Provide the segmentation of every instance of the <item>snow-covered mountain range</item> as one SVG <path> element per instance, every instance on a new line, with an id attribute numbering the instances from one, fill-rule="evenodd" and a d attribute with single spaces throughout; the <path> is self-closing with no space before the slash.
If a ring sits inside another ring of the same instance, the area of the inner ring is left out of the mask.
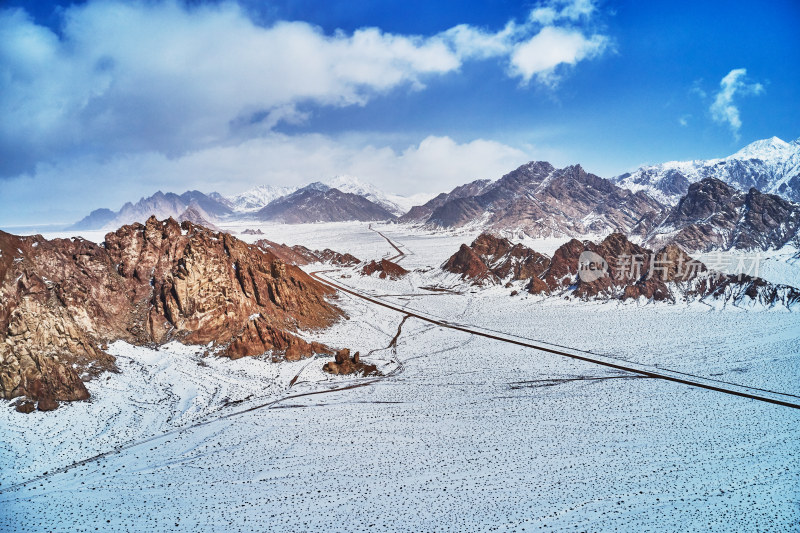
<path id="1" fill-rule="evenodd" d="M 354 176 L 340 175 L 333 178 L 317 182 L 345 193 L 358 195 L 382 207 L 394 215 L 400 216 L 407 212 L 413 206 L 424 202 L 431 198 L 430 194 L 422 193 L 409 196 L 403 196 L 382 191 L 373 185 L 362 181 Z M 267 185 L 259 185 L 255 187 L 237 195 L 225 197 L 231 207 L 235 212 L 244 213 L 256 212 L 278 199 L 290 195 L 302 187 L 278 187 Z"/>
<path id="2" fill-rule="evenodd" d="M 403 196 L 382 191 L 373 185 L 368 183 L 363 182 L 356 177 L 342 175 L 323 182 L 330 187 L 335 188 L 343 192 L 355 194 L 363 197 L 377 204 L 397 216 L 401 216 L 410 210 L 413 206 L 423 203 L 432 198 L 433 194 L 420 193 L 409 196 Z"/>
<path id="3" fill-rule="evenodd" d="M 118 212 L 103 208 L 95 210 L 70 228 L 75 230 L 114 229 L 126 224 L 145 221 L 151 214 L 163 219 L 171 217 L 180 220 L 187 217 L 200 224 L 204 219 L 208 227 L 214 222 L 244 218 L 254 218 L 264 221 L 291 221 L 295 223 L 325 221 L 394 219 L 408 211 L 413 205 L 427 201 L 433 195 L 421 193 L 408 197 L 384 192 L 373 185 L 351 176 L 338 176 L 323 182 L 315 182 L 304 186 L 282 187 L 263 184 L 236 195 L 225 196 L 217 192 L 206 194 L 196 191 L 188 191 L 182 194 L 157 192 L 149 197 L 143 197 L 137 203 L 128 202 Z"/>
<path id="4" fill-rule="evenodd" d="M 229 202 L 229 206 L 236 212 L 244 213 L 251 212 L 255 212 L 277 199 L 290 194 L 296 191 L 299 187 L 279 187 L 268 185 L 259 185 L 242 193 L 233 196 L 221 197 Z"/>
<path id="5" fill-rule="evenodd" d="M 763 193 L 774 194 L 792 202 L 800 202 L 800 139 L 789 142 L 773 137 L 751 143 L 734 154 L 724 158 L 707 160 L 677 161 L 642 167 L 631 173 L 626 173 L 611 179 L 618 185 L 636 192 L 643 191 L 665 204 L 674 205 L 688 192 L 689 185 L 707 178 L 715 178 L 745 192 L 754 187 Z"/>
<path id="6" fill-rule="evenodd" d="M 774 137 L 749 144 L 729 157 L 708 160 L 676 161 L 650 166 L 608 180 L 584 171 L 578 164 L 558 170 L 546 162 L 530 162 L 496 180 L 483 179 L 468 183 L 435 197 L 423 194 L 408 197 L 387 193 L 352 176 L 343 175 L 299 187 L 280 187 L 263 184 L 237 195 L 188 191 L 180 195 L 160 192 L 124 206 L 117 212 L 101 208 L 74 225 L 72 229 L 114 229 L 133 222 L 142 222 L 152 215 L 162 218 L 188 219 L 208 226 L 240 219 L 288 223 L 395 220 L 426 225 L 436 228 L 480 227 L 497 230 L 521 230 L 531 236 L 561 236 L 576 237 L 620 231 L 632 236 L 655 239 L 674 238 L 693 250 L 727 247 L 769 249 L 797 239 L 797 204 L 800 200 L 800 139 L 789 143 Z M 692 185 L 711 180 L 730 187 L 731 191 L 713 184 L 692 190 Z M 770 236 L 757 235 L 764 229 Z M 702 191 L 716 191 L 720 194 L 706 194 Z M 736 221 L 749 221 L 744 227 Z M 686 209 L 697 204 L 701 209 Z M 762 215 L 766 218 L 760 222 L 755 219 Z"/>

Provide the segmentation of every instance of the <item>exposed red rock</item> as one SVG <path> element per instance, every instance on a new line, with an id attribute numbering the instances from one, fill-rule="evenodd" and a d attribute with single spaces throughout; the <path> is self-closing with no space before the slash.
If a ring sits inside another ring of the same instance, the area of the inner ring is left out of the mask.
<path id="1" fill-rule="evenodd" d="M 86 399 L 89 394 L 80 378 L 114 368 L 114 359 L 98 347 L 118 339 L 137 344 L 162 343 L 174 340 L 186 343 L 215 343 L 223 355 L 234 357 L 270 352 L 295 359 L 316 353 L 332 353 L 328 347 L 304 341 L 292 333 L 297 330 L 328 327 L 343 314 L 325 299 L 334 292 L 294 266 L 286 264 L 274 255 L 224 233 L 217 233 L 186 221 L 180 226 L 173 218 L 162 222 L 152 217 L 144 224 L 132 224 L 107 235 L 103 247 L 81 239 L 45 241 L 41 236 L 20 238 L 0 231 L 0 397 L 9 398 L 24 396 L 37 401 L 39 410 L 55 408 L 56 402 Z"/>
<path id="2" fill-rule="evenodd" d="M 474 284 L 494 283 L 498 283 L 498 278 L 488 267 L 478 254 L 465 244 L 462 244 L 458 251 L 445 262 L 442 266 L 443 269 L 461 275 L 462 279 L 470 279 Z"/>
<path id="3" fill-rule="evenodd" d="M 708 298 L 717 300 L 738 302 L 746 298 L 767 305 L 792 305 L 800 301 L 800 291 L 792 287 L 772 284 L 762 279 L 744 275 L 740 276 L 711 272 L 703 263 L 692 258 L 676 245 L 668 245 L 655 252 L 632 243 L 623 234 L 616 233 L 610 235 L 599 244 L 571 240 L 556 251 L 552 260 L 550 269 L 541 277 L 550 292 L 573 295 L 582 299 L 636 299 L 642 297 L 656 301 L 675 301 L 679 299 Z M 583 252 L 593 252 L 605 260 L 607 267 L 605 274 L 594 279 L 579 274 L 579 263 Z"/>
<path id="4" fill-rule="evenodd" d="M 349 349 L 343 349 L 335 352 L 335 361 L 326 363 L 323 367 L 323 371 L 336 375 L 345 375 L 360 374 L 366 376 L 381 375 L 376 366 L 361 362 L 360 357 L 360 353 L 356 352 L 351 359 Z"/>
<path id="5" fill-rule="evenodd" d="M 543 273 L 549 266 L 550 262 L 549 258 L 521 244 L 513 244 L 508 239 L 495 236 L 489 233 L 483 233 L 475 239 L 470 246 L 462 245 L 458 252 L 449 258 L 442 268 L 448 271 L 461 274 L 462 279 L 471 279 L 475 284 L 496 283 L 532 279 Z"/>
<path id="6" fill-rule="evenodd" d="M 361 273 L 368 276 L 378 272 L 380 273 L 379 278 L 383 279 L 387 278 L 394 279 L 398 279 L 406 275 L 409 272 L 399 265 L 386 259 L 383 259 L 378 262 L 373 260 L 362 268 Z"/>
<path id="7" fill-rule="evenodd" d="M 289 246 L 285 244 L 281 244 L 265 239 L 260 239 L 255 244 L 263 249 L 272 253 L 286 262 L 297 265 L 303 265 L 320 262 L 341 266 L 352 266 L 361 262 L 359 259 L 348 253 L 343 254 L 327 248 L 321 251 L 317 250 L 312 250 L 304 246 L 300 245 Z"/>
<path id="8" fill-rule="evenodd" d="M 680 299 L 706 298 L 738 302 L 747 299 L 769 306 L 779 304 L 790 306 L 800 301 L 800 290 L 791 287 L 772 284 L 762 279 L 749 276 L 726 275 L 710 271 L 707 266 L 687 255 L 685 251 L 675 244 L 668 245 L 655 252 L 631 242 L 621 233 L 613 233 L 599 243 L 573 239 L 558 248 L 551 259 L 521 245 L 487 234 L 480 235 L 470 247 L 463 245 L 442 267 L 476 283 L 528 279 L 527 291 L 533 294 L 573 296 L 582 299 L 636 299 L 643 297 L 649 300 L 674 302 Z M 590 267 L 590 263 L 598 263 L 603 267 L 598 270 L 582 270 Z"/>

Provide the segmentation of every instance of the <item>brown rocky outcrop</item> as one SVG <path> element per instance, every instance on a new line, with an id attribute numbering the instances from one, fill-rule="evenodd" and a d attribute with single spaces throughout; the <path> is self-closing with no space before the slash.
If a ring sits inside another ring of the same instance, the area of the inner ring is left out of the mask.
<path id="1" fill-rule="evenodd" d="M 345 375 L 360 374 L 366 376 L 381 375 L 376 366 L 371 364 L 363 363 L 360 359 L 360 353 L 356 352 L 351 358 L 349 349 L 343 349 L 336 352 L 334 361 L 326 363 L 323 367 L 323 371 L 336 375 Z"/>
<path id="2" fill-rule="evenodd" d="M 498 278 L 488 267 L 479 255 L 470 247 L 465 244 L 461 244 L 459 250 L 453 255 L 442 265 L 442 269 L 453 273 L 460 274 L 462 279 L 468 279 L 477 285 L 488 283 L 498 283 Z"/>
<path id="3" fill-rule="evenodd" d="M 793 287 L 772 284 L 762 279 L 746 275 L 734 275 L 711 271 L 707 266 L 691 257 L 677 245 L 670 244 L 655 252 L 632 243 L 622 234 L 615 232 L 599 243 L 572 240 L 560 247 L 554 254 L 550 268 L 541 278 L 550 293 L 571 295 L 583 299 L 610 299 L 625 300 L 643 297 L 649 300 L 674 302 L 695 299 L 739 303 L 747 300 L 769 306 L 778 305 L 792 306 L 800 301 L 800 290 Z M 582 276 L 579 270 L 583 252 L 592 252 L 606 261 L 605 275 L 595 276 Z"/>
<path id="4" fill-rule="evenodd" d="M 186 221 L 181 226 L 174 220 L 158 221 L 152 216 L 145 224 L 131 224 L 107 235 L 102 246 L 80 239 L 45 240 L 40 236 L 21 238 L 0 231 L 0 397 L 8 398 L 24 396 L 38 402 L 38 409 L 56 408 L 57 402 L 86 399 L 89 395 L 82 380 L 114 367 L 114 359 L 99 347 L 119 339 L 136 344 L 162 343 L 174 340 L 186 343 L 215 344 L 219 354 L 235 357 L 271 352 L 275 355 L 298 359 L 316 352 L 331 353 L 330 348 L 298 338 L 293 331 L 327 327 L 343 314 L 325 299 L 334 292 L 292 265 L 288 265 L 270 253 L 225 234 L 214 232 Z"/>
<path id="5" fill-rule="evenodd" d="M 399 265 L 386 259 L 378 261 L 373 260 L 361 269 L 361 274 L 369 276 L 379 271 L 379 278 L 384 279 L 398 279 L 406 275 L 408 271 Z"/>
<path id="6" fill-rule="evenodd" d="M 474 284 L 497 283 L 531 279 L 540 275 L 549 267 L 550 259 L 521 244 L 513 244 L 508 239 L 499 237 L 488 233 L 483 233 L 475 239 L 470 246 L 462 245 L 458 252 L 449 258 L 441 268 L 454 273 L 461 274 L 462 279 L 470 279 Z"/>
<path id="7" fill-rule="evenodd" d="M 327 248 L 323 250 L 312 250 L 304 246 L 300 245 L 289 246 L 285 244 L 281 244 L 265 239 L 260 239 L 255 244 L 263 249 L 272 253 L 279 258 L 288 263 L 298 265 L 305 265 L 315 263 L 326 263 L 339 266 L 351 266 L 361 263 L 359 259 L 348 253 L 340 253 Z"/>
<path id="8" fill-rule="evenodd" d="M 572 239 L 558 248 L 551 259 L 519 245 L 512 245 L 509 241 L 485 234 L 480 236 L 470 247 L 464 245 L 443 265 L 443 269 L 461 274 L 464 279 L 501 281 L 519 279 L 528 279 L 527 291 L 533 294 L 570 296 L 585 300 L 596 299 L 626 300 L 644 297 L 648 300 L 672 302 L 695 299 L 738 303 L 749 301 L 768 306 L 780 305 L 791 306 L 800 302 L 800 290 L 788 286 L 772 284 L 762 279 L 746 275 L 730 275 L 712 271 L 703 263 L 692 258 L 679 246 L 670 244 L 655 252 L 631 242 L 622 233 L 613 233 L 599 243 Z M 602 266 L 597 270 L 585 270 L 591 263 Z"/>

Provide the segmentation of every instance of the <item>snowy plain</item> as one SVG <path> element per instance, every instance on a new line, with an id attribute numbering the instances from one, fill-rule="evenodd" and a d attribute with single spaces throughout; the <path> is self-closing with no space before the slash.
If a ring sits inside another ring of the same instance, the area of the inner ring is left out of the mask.
<path id="1" fill-rule="evenodd" d="M 800 411 L 616 371 L 435 326 L 343 293 L 337 302 L 350 316 L 329 330 L 304 334 L 331 345 L 357 349 L 387 375 L 380 379 L 328 376 L 320 370 L 327 357 L 272 364 L 268 358 L 221 359 L 196 346 L 168 345 L 155 350 L 118 343 L 111 346 L 122 373 L 104 375 L 88 384 L 93 399 L 25 417 L 0 404 L 0 529 L 12 531 L 201 531 L 357 531 L 361 530 L 448 531 L 617 530 L 632 531 L 798 531 L 800 519 Z M 240 236 L 349 252 L 364 260 L 397 255 L 377 229 L 405 250 L 400 264 L 414 272 L 400 281 L 361 277 L 352 270 L 328 272 L 329 278 L 391 303 L 454 321 L 650 365 L 800 396 L 800 314 L 786 309 L 715 308 L 703 305 L 589 303 L 510 295 L 511 288 L 475 289 L 437 271 L 438 265 L 477 234 L 469 232 L 432 233 L 402 225 L 365 224 L 247 225 L 232 229 L 261 228 L 264 236 Z M 784 279 L 797 279 L 789 257 L 773 259 Z M 524 243 L 549 255 L 561 242 L 552 240 Z M 453 286 L 454 292 L 432 292 L 421 287 L 434 283 Z M 311 265 L 309 271 L 331 268 Z"/>

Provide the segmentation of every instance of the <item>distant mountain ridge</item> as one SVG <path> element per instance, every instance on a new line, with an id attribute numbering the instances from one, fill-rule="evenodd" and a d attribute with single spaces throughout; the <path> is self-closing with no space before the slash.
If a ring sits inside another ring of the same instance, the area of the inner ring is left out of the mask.
<path id="1" fill-rule="evenodd" d="M 629 233 L 635 229 L 643 233 L 648 228 L 647 221 L 656 219 L 667 208 L 644 192 L 633 193 L 593 174 L 587 173 L 579 164 L 559 169 L 542 160 L 523 165 L 494 182 L 479 180 L 457 188 L 449 193 L 437 196 L 425 205 L 413 208 L 400 221 L 419 222 L 434 228 L 480 227 L 523 231 L 531 237 L 568 236 L 609 233 L 617 230 Z"/>
<path id="2" fill-rule="evenodd" d="M 612 179 L 613 183 L 636 192 L 643 191 L 665 204 L 673 205 L 688 192 L 690 184 L 698 182 L 706 178 L 714 178 L 743 191 L 755 188 L 764 193 L 777 195 L 789 201 L 800 202 L 800 138 L 789 143 L 775 137 L 751 143 L 732 155 L 724 158 L 717 159 L 686 161 L 675 161 L 642 167 L 631 173 L 623 174 Z"/>
<path id="3" fill-rule="evenodd" d="M 82 230 L 105 229 L 112 230 L 131 223 L 146 221 L 151 215 L 164 220 L 168 218 L 197 220 L 198 216 L 209 222 L 213 219 L 217 219 L 229 216 L 235 212 L 223 202 L 199 191 L 191 190 L 179 195 L 171 192 L 165 193 L 158 191 L 150 197 L 142 198 L 136 203 L 126 202 L 118 212 L 114 212 L 108 209 L 98 209 L 69 228 L 73 230 Z"/>
<path id="4" fill-rule="evenodd" d="M 659 246 L 673 242 L 690 251 L 709 251 L 717 249 L 763 250 L 778 249 L 789 243 L 800 244 L 798 234 L 800 227 L 800 206 L 775 195 L 762 193 L 755 188 L 743 192 L 715 178 L 706 178 L 698 182 L 691 184 L 687 193 L 668 213 L 665 219 L 648 232 L 645 241 L 648 245 Z"/>
<path id="5" fill-rule="evenodd" d="M 144 197 L 135 203 L 128 202 L 117 212 L 104 208 L 95 210 L 67 229 L 74 230 L 112 230 L 127 224 L 146 221 L 152 215 L 164 219 L 171 217 L 177 220 L 188 220 L 211 227 L 216 223 L 240 219 L 250 219 L 296 223 L 324 221 L 328 222 L 354 220 L 365 221 L 392 220 L 406 212 L 415 201 L 428 199 L 429 195 L 423 194 L 406 197 L 385 193 L 374 186 L 363 182 L 353 177 L 339 176 L 325 182 L 315 182 L 302 187 L 276 187 L 268 185 L 261 185 L 237 195 L 227 197 L 215 192 L 207 194 L 194 190 L 179 194 L 159 191 L 149 197 Z"/>
<path id="6" fill-rule="evenodd" d="M 390 194 L 348 175 L 299 187 L 277 187 L 262 185 L 235 196 L 188 191 L 180 195 L 160 192 L 134 203 L 127 203 L 117 212 L 98 208 L 70 229 L 112 229 L 154 216 L 189 221 L 208 226 L 238 220 L 289 223 L 356 221 L 391 221 L 420 224 L 430 229 L 481 229 L 522 232 L 531 237 L 580 237 L 621 232 L 642 243 L 655 246 L 668 242 L 677 243 L 690 251 L 707 251 L 713 249 L 777 249 L 788 243 L 799 245 L 797 203 L 800 196 L 800 140 L 787 143 L 776 137 L 749 144 L 728 158 L 667 163 L 646 167 L 610 180 L 588 173 L 579 164 L 558 169 L 546 161 L 530 161 L 496 180 L 478 179 L 428 199 L 427 194 L 409 198 Z M 411 207 L 412 200 L 421 196 L 428 201 Z"/>
<path id="7" fill-rule="evenodd" d="M 315 182 L 288 195 L 277 199 L 255 213 L 254 217 L 259 220 L 292 223 L 332 222 L 349 220 L 368 221 L 395 220 L 395 215 L 383 207 L 357 194 L 343 192 L 319 182 Z"/>

